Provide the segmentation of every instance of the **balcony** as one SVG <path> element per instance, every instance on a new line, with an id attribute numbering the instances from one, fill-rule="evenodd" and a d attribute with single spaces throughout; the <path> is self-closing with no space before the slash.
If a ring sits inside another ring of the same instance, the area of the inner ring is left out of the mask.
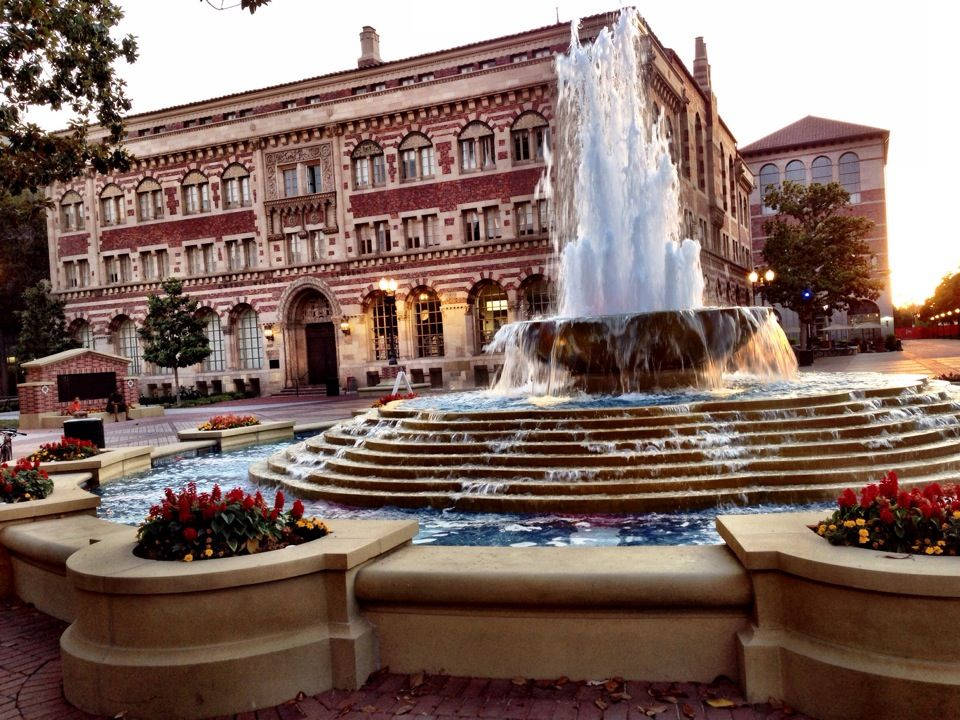
<path id="1" fill-rule="evenodd" d="M 299 227 L 305 230 L 308 225 L 321 226 L 326 233 L 338 232 L 336 206 L 336 192 L 325 192 L 273 200 L 263 203 L 268 226 L 268 240 L 277 240 L 282 238 L 285 227 Z"/>

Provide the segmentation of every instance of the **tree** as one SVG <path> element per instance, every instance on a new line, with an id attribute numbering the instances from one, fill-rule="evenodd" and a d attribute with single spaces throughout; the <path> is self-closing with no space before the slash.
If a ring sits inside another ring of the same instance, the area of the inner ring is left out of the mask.
<path id="1" fill-rule="evenodd" d="M 17 312 L 21 327 L 18 342 L 17 353 L 20 361 L 28 361 L 80 346 L 68 333 L 64 311 L 65 303 L 53 295 L 51 286 L 48 280 L 42 280 L 33 286 L 26 289 L 23 294 L 23 309 Z"/>
<path id="2" fill-rule="evenodd" d="M 956 310 L 960 305 L 960 272 L 953 271 L 943 277 L 932 295 L 924 302 L 920 312 L 922 319 L 927 320 L 936 315 Z"/>
<path id="3" fill-rule="evenodd" d="M 0 188 L 16 194 L 24 189 L 35 190 L 54 181 L 69 181 L 90 166 L 101 174 L 130 168 L 130 157 L 119 145 L 123 137 L 123 115 L 131 106 L 114 66 L 120 58 L 132 64 L 137 56 L 136 40 L 129 35 L 116 39 L 110 33 L 124 15 L 114 0 L 0 0 L 0 147 Z M 66 131 L 47 132 L 25 118 L 29 109 L 38 107 L 70 111 L 73 117 Z M 104 131 L 90 139 L 88 129 L 93 118 Z"/>
<path id="4" fill-rule="evenodd" d="M 16 196 L 0 191 L 0 308 L 4 308 L 0 315 L 0 397 L 13 394 L 9 381 L 5 358 L 14 353 L 20 326 L 18 311 L 23 308 L 22 301 L 25 290 L 47 276 L 49 264 L 46 237 L 46 201 L 38 196 L 26 193 Z"/>
<path id="5" fill-rule="evenodd" d="M 769 187 L 764 198 L 765 205 L 774 210 L 777 216 L 763 225 L 767 236 L 763 252 L 764 261 L 776 274 L 776 278 L 765 290 L 766 300 L 797 312 L 801 326 L 801 347 L 806 347 L 809 329 L 818 315 L 845 310 L 856 300 L 874 300 L 879 294 L 883 284 L 872 277 L 869 246 L 864 239 L 874 224 L 868 219 L 848 213 L 849 193 L 838 183 L 806 185 L 785 180 L 781 188 Z"/>
<path id="6" fill-rule="evenodd" d="M 271 0 L 243 0 L 226 4 L 226 0 L 201 0 L 201 2 L 205 2 L 215 9 L 220 10 L 226 10 L 234 8 L 238 6 L 243 10 L 249 10 L 251 14 L 255 13 L 258 8 L 268 4 Z"/>
<path id="7" fill-rule="evenodd" d="M 894 307 L 893 315 L 895 327 L 900 328 L 912 327 L 919 324 L 921 317 L 921 313 L 922 307 L 917 304 L 909 304 L 907 305 Z"/>
<path id="8" fill-rule="evenodd" d="M 179 369 L 194 365 L 205 359 L 211 352 L 203 320 L 197 316 L 198 304 L 196 300 L 184 294 L 182 280 L 169 278 L 160 283 L 165 295 L 151 294 L 148 298 L 148 313 L 139 333 L 144 344 L 143 353 L 144 359 L 161 367 L 172 368 L 174 372 L 175 389 L 178 406 L 180 401 Z"/>

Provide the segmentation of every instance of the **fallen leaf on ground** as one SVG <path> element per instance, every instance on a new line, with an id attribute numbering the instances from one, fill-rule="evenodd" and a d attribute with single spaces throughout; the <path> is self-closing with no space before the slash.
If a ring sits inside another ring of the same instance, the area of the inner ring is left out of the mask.
<path id="1" fill-rule="evenodd" d="M 681 707 L 681 711 L 686 718 L 695 718 L 696 714 L 696 710 L 688 704 L 684 703 Z"/>
<path id="2" fill-rule="evenodd" d="M 642 705 L 637 707 L 640 711 L 649 717 L 654 717 L 659 714 L 664 712 L 669 708 L 665 705 L 642 706 Z"/>
<path id="3" fill-rule="evenodd" d="M 710 706 L 714 708 L 725 708 L 736 707 L 738 704 L 726 698 L 720 698 L 716 698 L 706 699 L 705 702 Z"/>
<path id="4" fill-rule="evenodd" d="M 512 678 L 512 684 L 519 687 L 526 686 L 527 682 L 525 678 L 519 676 Z"/>
<path id="5" fill-rule="evenodd" d="M 595 698 L 594 703 L 601 711 L 607 709 L 608 703 L 602 698 Z"/>
<path id="6" fill-rule="evenodd" d="M 414 705 L 407 705 L 403 707 L 398 709 L 394 713 L 395 716 L 402 715 L 408 713 L 413 709 Z"/>
<path id="7" fill-rule="evenodd" d="M 377 707 L 372 705 L 366 705 L 361 708 L 362 712 L 369 714 L 379 711 Z"/>
<path id="8" fill-rule="evenodd" d="M 604 684 L 605 689 L 609 692 L 613 692 L 619 689 L 623 683 L 623 679 L 619 677 L 615 677 L 607 680 Z"/>
<path id="9" fill-rule="evenodd" d="M 633 698 L 628 692 L 622 691 L 620 692 L 613 693 L 609 696 L 613 699 L 617 701 L 627 701 Z"/>
<path id="10" fill-rule="evenodd" d="M 424 683 L 424 675 L 421 671 L 421 673 L 417 673 L 410 676 L 409 681 L 410 688 L 414 689 L 420 686 Z"/>

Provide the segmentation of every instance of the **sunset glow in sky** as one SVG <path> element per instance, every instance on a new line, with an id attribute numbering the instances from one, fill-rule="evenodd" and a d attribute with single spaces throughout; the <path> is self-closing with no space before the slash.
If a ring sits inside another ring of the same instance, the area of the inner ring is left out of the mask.
<path id="1" fill-rule="evenodd" d="M 802 3 L 661 0 L 635 3 L 661 41 L 692 67 L 695 36 L 705 36 L 720 113 L 743 146 L 808 114 L 889 129 L 891 134 L 886 174 L 889 242 L 894 302 L 899 304 L 924 300 L 944 273 L 960 268 L 960 235 L 955 214 L 955 177 L 960 161 L 953 130 L 956 119 L 956 27 L 960 18 L 959 3 L 918 0 L 911 3 L 812 1 Z M 121 29 L 138 36 L 140 61 L 121 68 L 135 113 L 356 67 L 360 28 L 367 23 L 378 29 L 383 60 L 392 60 L 555 23 L 558 11 L 562 21 L 617 8 L 611 0 L 562 0 L 515 2 L 488 0 L 481 8 L 435 0 L 402 3 L 379 0 L 343 4 L 304 0 L 275 0 L 252 16 L 238 8 L 220 12 L 197 0 L 120 0 L 127 14 Z M 36 119 L 49 128 L 63 127 L 62 119 L 43 114 Z"/>

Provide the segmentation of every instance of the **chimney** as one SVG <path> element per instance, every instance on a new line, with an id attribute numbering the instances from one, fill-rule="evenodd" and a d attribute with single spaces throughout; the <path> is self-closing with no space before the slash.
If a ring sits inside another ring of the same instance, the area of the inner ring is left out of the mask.
<path id="1" fill-rule="evenodd" d="M 360 34 L 361 46 L 361 55 L 358 61 L 358 67 L 363 68 L 372 67 L 381 64 L 381 60 L 379 50 L 379 36 L 373 27 L 369 26 L 364 26 Z"/>
<path id="2" fill-rule="evenodd" d="M 709 94 L 711 90 L 710 67 L 707 57 L 707 49 L 703 37 L 697 37 L 695 47 L 695 56 L 693 68 L 694 78 L 700 87 L 705 93 Z"/>

